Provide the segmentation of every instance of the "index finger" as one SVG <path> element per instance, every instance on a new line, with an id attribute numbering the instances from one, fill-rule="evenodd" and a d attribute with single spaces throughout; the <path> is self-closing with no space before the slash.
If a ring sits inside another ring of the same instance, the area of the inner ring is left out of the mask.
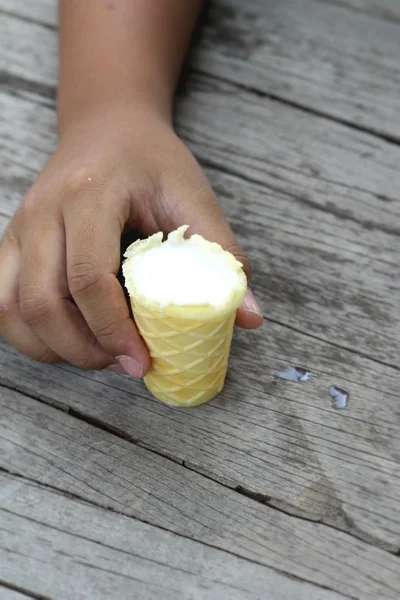
<path id="1" fill-rule="evenodd" d="M 64 214 L 66 233 L 67 271 L 69 289 L 73 298 L 91 330 L 105 350 L 119 362 L 128 373 L 134 377 L 143 377 L 150 369 L 150 358 L 145 344 L 131 318 L 123 291 L 116 277 L 120 263 L 120 241 L 123 225 L 115 205 L 99 202 L 96 210 L 85 206 L 85 201 L 70 204 Z"/>

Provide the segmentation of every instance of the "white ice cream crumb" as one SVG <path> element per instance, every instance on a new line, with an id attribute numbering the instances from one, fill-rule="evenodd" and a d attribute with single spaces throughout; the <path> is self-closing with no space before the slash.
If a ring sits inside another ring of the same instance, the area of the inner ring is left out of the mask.
<path id="1" fill-rule="evenodd" d="M 348 392 L 334 385 L 330 386 L 330 394 L 333 399 L 332 403 L 332 407 L 338 409 L 342 409 L 347 408 L 348 404 L 349 396 Z"/>
<path id="2" fill-rule="evenodd" d="M 308 381 L 313 375 L 313 373 L 304 369 L 296 367 L 289 366 L 277 372 L 277 376 L 281 379 L 284 379 L 289 381 L 302 382 Z"/>
<path id="3" fill-rule="evenodd" d="M 216 245 L 205 242 L 200 236 L 193 236 L 187 240 L 182 237 L 187 227 L 183 227 L 168 236 L 167 241 L 161 243 L 160 236 L 155 243 L 135 254 L 132 260 L 127 261 L 124 270 L 125 276 L 128 281 L 134 282 L 135 289 L 143 296 L 163 306 L 173 305 L 180 306 L 207 305 L 214 306 L 221 306 L 228 300 L 234 290 L 243 285 L 243 274 L 240 263 L 229 254 Z M 129 259 L 129 250 L 126 255 Z"/>

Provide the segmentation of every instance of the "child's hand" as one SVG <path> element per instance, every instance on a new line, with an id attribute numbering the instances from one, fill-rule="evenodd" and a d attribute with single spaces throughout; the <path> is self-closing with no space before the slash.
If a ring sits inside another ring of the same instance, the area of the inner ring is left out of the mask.
<path id="1" fill-rule="evenodd" d="M 130 317 L 125 297 L 116 277 L 120 264 L 120 238 L 125 227 L 138 229 L 145 237 L 160 230 L 168 232 L 187 222 L 191 226 L 189 233 L 199 233 L 235 254 L 250 275 L 249 263 L 235 240 L 212 190 L 195 159 L 166 122 L 159 117 L 117 106 L 111 110 L 101 111 L 64 132 L 59 147 L 24 199 L 6 231 L 0 249 L 0 333 L 15 347 L 32 358 L 45 362 L 68 361 L 82 368 L 101 369 L 113 365 L 114 370 L 125 371 L 137 378 L 147 373 L 150 363 L 147 350 Z M 237 324 L 250 328 L 260 326 L 262 318 L 252 296 L 248 293 L 244 304 L 238 311 Z"/>

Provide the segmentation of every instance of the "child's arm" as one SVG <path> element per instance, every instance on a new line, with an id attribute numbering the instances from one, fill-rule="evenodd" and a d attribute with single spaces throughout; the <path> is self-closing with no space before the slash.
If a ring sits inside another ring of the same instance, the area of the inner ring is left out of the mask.
<path id="1" fill-rule="evenodd" d="M 32 358 L 46 362 L 67 361 L 84 368 L 111 368 L 124 370 L 133 376 L 143 376 L 150 367 L 148 352 L 131 319 L 125 297 L 116 277 L 120 263 L 120 239 L 125 226 L 134 227 L 146 235 L 162 230 L 168 232 L 185 223 L 191 224 L 190 233 L 198 232 L 236 254 L 249 276 L 249 263 L 238 245 L 207 180 L 191 153 L 172 130 L 171 111 L 174 87 L 200 4 L 194 0 L 61 0 L 61 65 L 59 99 L 59 146 L 25 197 L 8 227 L 0 248 L 0 333 L 14 346 Z M 238 313 L 237 323 L 246 327 L 258 327 L 263 320 L 250 292 Z"/>
<path id="2" fill-rule="evenodd" d="M 174 90 L 202 1 L 196 0 L 60 0 L 60 51 L 59 120 L 61 132 L 70 124 L 82 119 L 87 112 L 92 113 L 98 104 L 111 103 L 124 103 L 128 105 L 141 105 L 158 111 L 170 119 Z"/>

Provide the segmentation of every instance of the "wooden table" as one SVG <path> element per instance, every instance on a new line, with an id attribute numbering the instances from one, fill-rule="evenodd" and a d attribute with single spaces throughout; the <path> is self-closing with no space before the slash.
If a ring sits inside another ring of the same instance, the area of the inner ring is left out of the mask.
<path id="1" fill-rule="evenodd" d="M 217 0 L 211 3 L 190 60 L 187 80 L 178 97 L 177 128 L 205 169 L 238 236 L 254 263 L 254 289 L 265 313 L 265 325 L 255 332 L 236 331 L 227 386 L 218 399 L 195 410 L 174 410 L 152 400 L 143 385 L 121 376 L 32 363 L 1 341 L 0 378 L 0 599 L 261 599 L 287 600 L 398 599 L 400 592 L 400 272 L 400 4 L 399 0 Z M 22 196 L 56 145 L 57 24 L 55 0 L 0 0 L 0 222 L 3 229 Z M 276 378 L 276 371 L 291 365 L 313 371 L 310 381 L 294 383 Z M 331 384 L 350 392 L 349 408 L 339 411 L 332 407 Z"/>

